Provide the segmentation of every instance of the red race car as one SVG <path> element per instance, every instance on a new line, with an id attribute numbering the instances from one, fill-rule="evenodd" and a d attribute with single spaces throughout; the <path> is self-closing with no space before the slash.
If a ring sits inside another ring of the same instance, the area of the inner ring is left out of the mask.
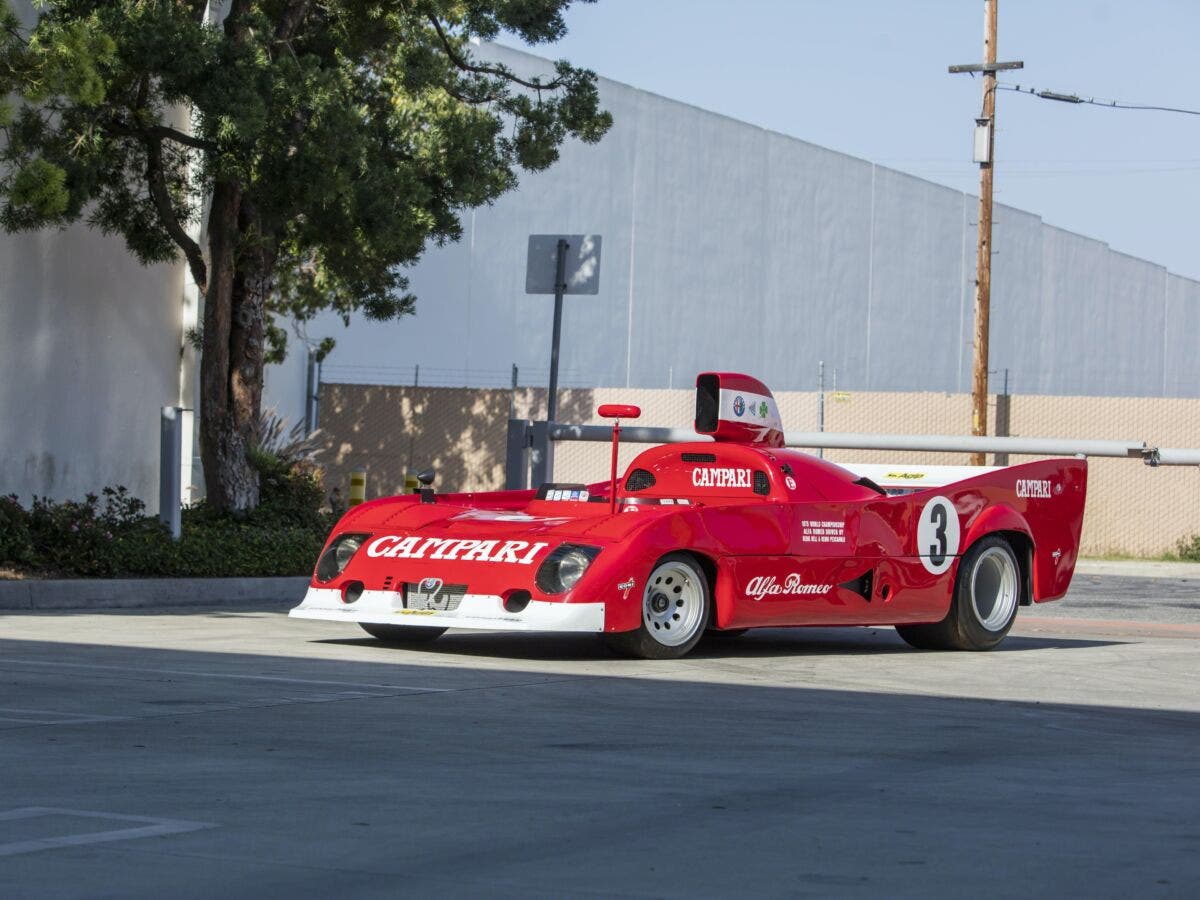
<path id="1" fill-rule="evenodd" d="M 1068 590 L 1077 557 L 1086 490 L 1085 460 L 1053 459 L 994 469 L 955 467 L 856 467 L 856 472 L 786 447 L 775 400 L 761 381 L 740 374 L 708 373 L 698 376 L 695 426 L 701 441 L 656 446 L 637 455 L 622 479 L 616 480 L 616 425 L 611 479 L 591 484 L 545 484 L 535 491 L 407 495 L 380 499 L 351 508 L 333 530 L 295 617 L 355 622 L 378 639 L 399 642 L 431 641 L 449 628 L 599 633 L 623 653 L 650 659 L 685 655 L 709 632 L 739 633 L 754 627 L 892 625 L 908 643 L 921 649 L 985 650 L 996 646 L 1010 630 L 1019 605 L 1059 598 Z M 605 406 L 601 416 L 635 418 L 637 407 Z"/>

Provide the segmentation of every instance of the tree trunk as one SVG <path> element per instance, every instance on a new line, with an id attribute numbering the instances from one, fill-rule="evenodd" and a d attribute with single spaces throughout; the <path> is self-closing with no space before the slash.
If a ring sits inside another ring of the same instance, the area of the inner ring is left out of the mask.
<path id="1" fill-rule="evenodd" d="M 258 475 L 248 460 L 247 451 L 252 447 L 256 423 L 260 416 L 265 344 L 266 304 L 273 287 L 276 254 L 271 241 L 262 235 L 253 207 L 235 183 L 221 182 L 215 185 L 209 223 L 210 275 L 204 314 L 204 339 L 201 366 L 201 454 L 209 505 L 220 511 L 244 512 L 256 507 L 260 497 Z"/>

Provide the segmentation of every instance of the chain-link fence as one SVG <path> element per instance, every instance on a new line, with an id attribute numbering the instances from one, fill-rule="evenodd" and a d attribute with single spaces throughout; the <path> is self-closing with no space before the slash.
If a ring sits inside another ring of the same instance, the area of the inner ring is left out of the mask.
<path id="1" fill-rule="evenodd" d="M 321 392 L 322 458 L 328 486 L 346 485 L 353 469 L 368 471 L 368 497 L 400 493 L 407 472 L 431 467 L 437 471 L 436 487 L 446 492 L 503 489 L 507 419 L 545 417 L 545 389 L 447 388 L 429 386 L 325 383 Z M 1089 493 L 1083 541 L 1085 555 L 1152 556 L 1173 550 L 1177 539 L 1200 532 L 1200 467 L 1150 469 L 1137 460 L 1092 459 L 1089 466 Z M 988 421 L 995 435 L 997 418 L 1013 436 L 1146 441 L 1149 445 L 1200 447 L 1200 400 L 1188 399 L 1004 396 L 991 398 Z M 885 434 L 964 434 L 972 402 L 966 394 L 829 392 L 825 396 L 825 431 Z M 692 390 L 575 388 L 560 391 L 558 420 L 573 423 L 605 424 L 594 412 L 604 402 L 634 403 L 642 408 L 641 424 L 690 428 L 695 411 Z M 555 446 L 555 480 L 590 483 L 607 477 L 609 449 L 601 443 L 561 442 Z M 815 392 L 778 392 L 776 398 L 786 429 L 818 431 L 819 394 Z M 967 463 L 962 454 L 831 450 L 824 455 L 833 462 Z M 645 447 L 630 443 L 621 448 L 622 468 Z M 1012 465 L 1032 458 L 1014 456 L 1006 461 Z"/>

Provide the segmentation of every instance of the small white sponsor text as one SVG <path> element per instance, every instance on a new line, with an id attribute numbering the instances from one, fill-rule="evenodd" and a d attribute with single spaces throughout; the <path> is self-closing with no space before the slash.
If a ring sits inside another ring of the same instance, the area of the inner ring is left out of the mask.
<path id="1" fill-rule="evenodd" d="M 806 543 L 845 543 L 845 522 L 840 520 L 801 520 L 801 540 Z"/>
<path id="2" fill-rule="evenodd" d="M 1048 499 L 1052 497 L 1051 486 L 1051 481 L 1047 480 L 1025 479 L 1018 479 L 1016 482 L 1016 494 L 1018 498 L 1043 498 Z"/>

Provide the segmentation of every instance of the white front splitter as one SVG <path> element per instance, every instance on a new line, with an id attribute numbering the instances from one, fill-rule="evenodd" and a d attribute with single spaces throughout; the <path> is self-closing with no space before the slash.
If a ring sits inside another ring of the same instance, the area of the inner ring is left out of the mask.
<path id="1" fill-rule="evenodd" d="M 494 595 L 466 594 L 455 611 L 421 611 L 404 609 L 400 593 L 388 591 L 367 591 L 353 604 L 343 603 L 340 590 L 310 587 L 301 603 L 289 612 L 290 617 L 324 620 L 427 627 L 517 631 L 603 632 L 605 603 L 561 603 L 532 600 L 522 612 L 510 613 L 504 609 L 502 597 Z"/>

